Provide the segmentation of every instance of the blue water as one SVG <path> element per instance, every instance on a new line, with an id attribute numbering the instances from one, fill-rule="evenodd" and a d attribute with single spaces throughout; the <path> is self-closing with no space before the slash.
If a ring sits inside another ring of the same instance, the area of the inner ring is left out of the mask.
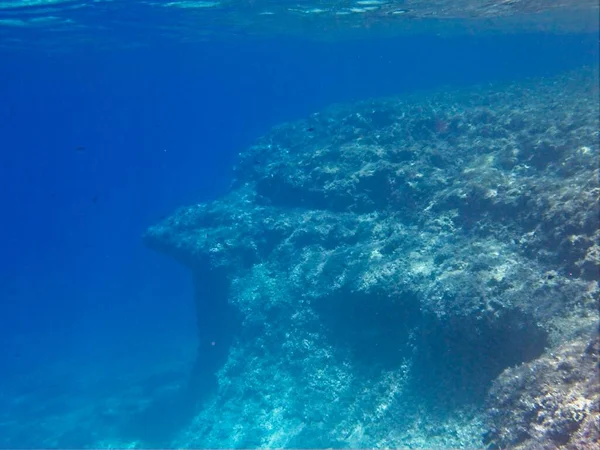
<path id="1" fill-rule="evenodd" d="M 194 358 L 196 330 L 191 277 L 181 266 L 145 248 L 140 239 L 145 229 L 178 207 L 213 199 L 227 191 L 237 155 L 273 126 L 317 112 L 330 104 L 446 86 L 459 86 L 555 74 L 598 61 L 597 34 L 554 34 L 546 32 L 508 35 L 439 37 L 435 36 L 365 37 L 357 40 L 317 41 L 297 37 L 209 39 L 205 42 L 183 43 L 161 36 L 145 35 L 147 45 L 137 48 L 84 46 L 57 53 L 40 46 L 3 47 L 0 54 L 0 237 L 0 349 L 2 353 L 0 447 L 97 445 L 100 437 L 84 434 L 54 440 L 59 426 L 68 428 L 69 418 L 60 419 L 78 402 L 127 389 L 156 373 L 173 373 L 174 384 L 185 378 Z M 37 423 L 50 417 L 57 421 L 47 428 Z M 150 382 L 149 397 L 161 387 Z"/>

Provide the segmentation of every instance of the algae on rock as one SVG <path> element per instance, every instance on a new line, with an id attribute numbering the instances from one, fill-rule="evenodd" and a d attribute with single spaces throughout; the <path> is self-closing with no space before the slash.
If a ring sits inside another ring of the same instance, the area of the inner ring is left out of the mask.
<path id="1" fill-rule="evenodd" d="M 300 121 L 278 126 L 241 155 L 229 193 L 217 201 L 183 208 L 146 232 L 146 244 L 181 261 L 195 273 L 201 342 L 195 376 L 204 387 L 202 409 L 173 445 L 224 447 L 397 447 L 534 446 L 546 439 L 570 443 L 598 403 L 588 398 L 578 412 L 581 418 L 558 433 L 507 435 L 498 430 L 532 419 L 525 413 L 512 419 L 506 398 L 523 398 L 536 382 L 514 383 L 512 374 L 536 364 L 547 366 L 548 355 L 566 355 L 569 365 L 581 362 L 565 349 L 583 348 L 597 332 L 598 284 L 598 200 L 598 92 L 593 71 L 582 70 L 559 78 L 449 92 L 435 92 L 333 107 Z M 577 376 L 589 379 L 595 375 L 586 361 Z"/>

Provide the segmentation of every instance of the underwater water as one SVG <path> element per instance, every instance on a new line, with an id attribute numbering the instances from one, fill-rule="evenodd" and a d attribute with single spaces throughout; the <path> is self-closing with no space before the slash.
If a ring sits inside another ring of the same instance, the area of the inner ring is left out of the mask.
<path id="1" fill-rule="evenodd" d="M 598 4 L 593 1 L 274 1 L 0 0 L 0 237 L 0 448 L 593 448 L 600 447 L 598 361 L 600 240 L 599 201 Z"/>

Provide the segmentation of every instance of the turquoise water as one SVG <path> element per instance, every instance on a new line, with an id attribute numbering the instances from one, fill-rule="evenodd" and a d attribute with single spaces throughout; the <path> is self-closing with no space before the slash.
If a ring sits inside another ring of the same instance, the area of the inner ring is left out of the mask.
<path id="1" fill-rule="evenodd" d="M 595 374 L 581 348 L 591 348 L 597 319 L 598 2 L 478 1 L 122 1 L 0 0 L 0 190 L 2 250 L 0 254 L 0 448 L 331 447 L 469 448 L 558 444 L 593 445 L 586 423 L 597 412 L 590 384 Z M 538 401 L 552 385 L 554 398 L 583 398 L 547 407 L 537 424 L 524 406 Z M 555 363 L 574 367 L 569 387 L 553 377 Z M 554 418 L 572 417 L 556 426 Z"/>
<path id="2" fill-rule="evenodd" d="M 384 0 L 346 1 L 306 1 L 294 2 L 263 0 L 188 1 L 131 1 L 111 0 L 102 1 L 46 0 L 19 1 L 6 0 L 0 6 L 0 16 L 4 37 L 2 43 L 4 47 L 14 47 L 35 45 L 50 50 L 59 50 L 81 45 L 108 48 L 127 48 L 151 43 L 158 38 L 172 39 L 181 42 L 201 42 L 217 38 L 295 36 L 305 39 L 332 39 L 365 38 L 365 32 L 391 35 L 419 33 L 448 35 L 470 33 L 481 35 L 491 33 L 546 31 L 593 32 L 597 27 L 596 2 L 589 0 L 553 2 L 549 4 L 533 1 L 482 2 L 466 0 L 452 2 L 441 0 L 431 2 Z"/>

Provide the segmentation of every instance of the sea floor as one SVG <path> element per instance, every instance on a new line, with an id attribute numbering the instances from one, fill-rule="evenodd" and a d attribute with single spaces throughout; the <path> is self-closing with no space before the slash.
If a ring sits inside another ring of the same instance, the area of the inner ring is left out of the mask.
<path id="1" fill-rule="evenodd" d="M 192 336 L 179 336 L 166 341 L 149 342 L 146 351 L 137 350 L 129 341 L 117 348 L 106 348 L 74 356 L 53 359 L 49 362 L 37 364 L 30 362 L 3 374 L 0 386 L 0 448 L 129 448 L 153 444 L 142 440 L 152 431 L 157 444 L 169 439 L 169 433 L 180 425 L 172 414 L 162 420 L 163 430 L 144 426 L 157 410 L 168 411 L 167 404 L 173 404 L 186 384 L 195 352 L 195 342 Z"/>

